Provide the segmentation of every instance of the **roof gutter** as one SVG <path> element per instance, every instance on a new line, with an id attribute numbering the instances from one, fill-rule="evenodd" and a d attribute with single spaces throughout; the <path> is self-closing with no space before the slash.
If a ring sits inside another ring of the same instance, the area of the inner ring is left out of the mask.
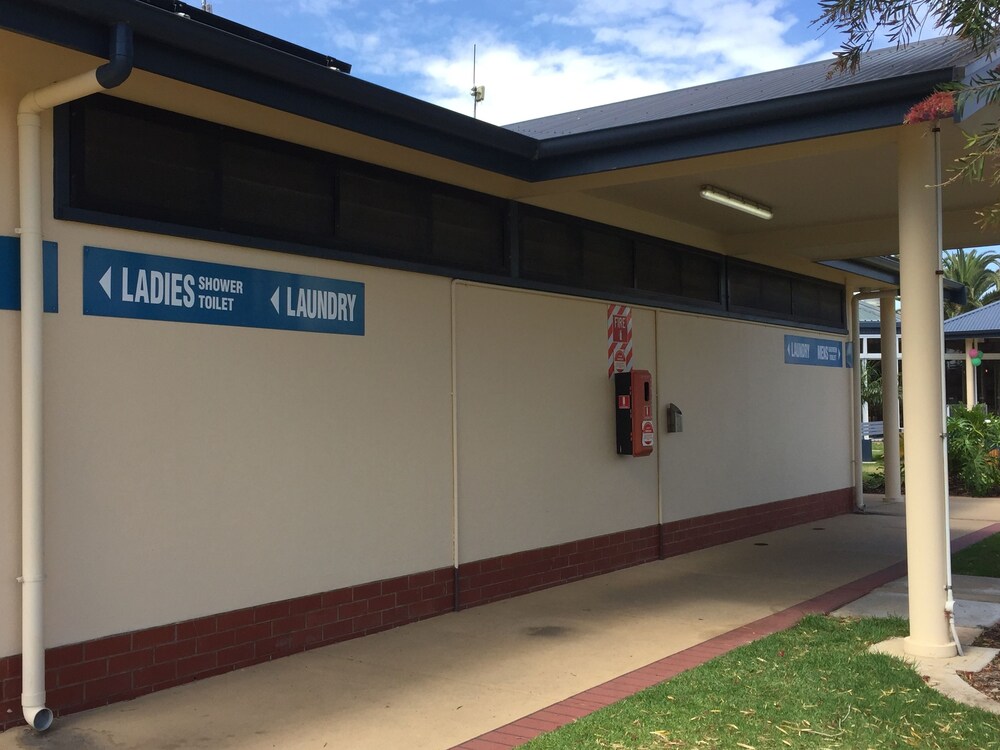
<path id="1" fill-rule="evenodd" d="M 954 81 L 962 72 L 950 67 L 857 85 L 846 85 L 809 93 L 649 122 L 541 140 L 472 118 L 342 73 L 302 53 L 283 48 L 274 38 L 201 21 L 198 12 L 171 12 L 166 6 L 189 7 L 164 0 L 91 0 L 83 6 L 75 0 L 0 0 L 11 11 L 0 14 L 0 25 L 97 55 L 93 25 L 125 18 L 141 41 L 134 61 L 137 68 L 408 147 L 527 181 L 540 181 L 811 138 L 899 124 L 905 110 L 941 83 Z"/>
<path id="2" fill-rule="evenodd" d="M 270 36 L 237 33 L 216 23 L 203 23 L 198 12 L 174 12 L 161 6 L 170 3 L 129 0 L 0 0 L 0 26 L 93 55 L 105 54 L 94 31 L 102 25 L 125 18 L 136 36 L 135 68 L 335 126 L 519 178 L 526 179 L 538 146 L 535 139 L 461 114 L 360 79 L 286 47 Z"/>
<path id="3" fill-rule="evenodd" d="M 900 273 L 899 262 L 891 258 L 885 257 L 864 258 L 816 261 L 821 265 L 897 286 L 900 282 Z M 964 284 L 944 277 L 943 282 L 943 300 L 962 306 L 967 303 L 967 288 Z"/>
<path id="4" fill-rule="evenodd" d="M 900 125 L 906 110 L 941 84 L 954 81 L 961 71 L 948 67 L 852 86 L 842 86 L 803 94 L 760 101 L 669 118 L 539 140 L 537 161 L 549 168 L 539 178 L 568 176 L 573 160 L 586 157 L 591 163 L 590 171 L 600 168 L 600 153 L 612 154 L 620 168 L 622 151 L 634 150 L 640 155 L 643 149 L 657 149 L 647 161 L 662 161 L 667 150 L 669 158 L 680 159 L 819 137 L 857 130 Z M 837 114 L 869 109 L 867 118 L 857 120 L 853 128 Z M 816 121 L 805 129 L 796 125 L 811 118 Z M 642 164 L 641 154 L 633 166 Z"/>
<path id="5" fill-rule="evenodd" d="M 944 331 L 944 338 L 948 340 L 979 339 L 996 338 L 998 332 L 996 328 L 991 329 Z M 947 319 L 944 324 L 947 324 Z"/>
<path id="6" fill-rule="evenodd" d="M 52 724 L 53 712 L 46 707 L 43 593 L 44 570 L 43 423 L 43 346 L 42 333 L 43 309 L 41 113 L 58 105 L 121 84 L 131 74 L 133 57 L 132 32 L 126 24 L 118 22 L 113 29 L 109 62 L 93 70 L 28 93 L 20 101 L 17 117 L 18 131 L 21 277 L 22 537 L 22 571 L 18 580 L 22 585 L 22 707 L 24 718 L 32 728 L 42 732 Z"/>

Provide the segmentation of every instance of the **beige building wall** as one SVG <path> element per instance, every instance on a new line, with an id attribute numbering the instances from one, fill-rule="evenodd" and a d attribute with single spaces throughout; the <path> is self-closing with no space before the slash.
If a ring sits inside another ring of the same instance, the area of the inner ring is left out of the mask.
<path id="1" fill-rule="evenodd" d="M 20 315 L 15 311 L 0 310 L 0 656 L 20 652 L 20 587 L 15 578 L 21 574 L 20 452 L 20 335 L 19 331 Z"/>
<path id="2" fill-rule="evenodd" d="M 834 339 L 827 334 L 678 313 L 658 312 L 658 390 L 662 408 L 673 401 L 683 412 L 683 433 L 661 436 L 660 457 L 664 522 L 851 487 L 851 382 L 850 369 L 784 364 L 784 337 L 787 333 Z"/>
<path id="3" fill-rule="evenodd" d="M 656 455 L 636 459 L 615 454 L 614 390 L 607 371 L 607 304 L 603 302 L 462 284 L 455 288 L 458 455 L 458 510 L 459 563 L 657 523 Z M 655 369 L 654 312 L 633 308 L 634 366 L 639 369 Z"/>
<path id="4" fill-rule="evenodd" d="M 682 518 L 850 486 L 848 371 L 783 365 L 781 328 L 633 308 L 634 367 L 652 370 L 657 388 L 657 448 L 647 459 L 615 455 L 613 388 L 607 374 L 607 306 L 605 302 L 461 283 L 438 277 L 47 219 L 43 235 L 59 245 L 60 313 L 45 316 L 45 446 L 46 646 L 52 646 L 453 564 L 456 532 L 459 563 Z M 83 316 L 82 311 L 82 247 L 86 245 L 357 281 L 366 284 L 366 335 L 361 337 Z M 0 311 L 0 543 L 0 656 L 20 652 L 20 393 L 18 312 Z M 16 196 L 14 117 L 0 119 L 0 190 Z M 12 114 L 22 93 L 9 70 L 0 72 L 0 109 Z M 672 400 L 684 410 L 684 434 L 664 435 L 663 406 Z M 12 236 L 18 223 L 15 198 L 0 202 L 0 234 Z M 51 113 L 46 113 L 44 141 L 51 144 Z M 44 174 L 52 174 L 51 153 L 45 153 Z M 42 202 L 50 213 L 51 183 Z"/>
<path id="5" fill-rule="evenodd" d="M 60 313 L 45 317 L 45 428 L 46 644 L 50 646 L 452 564 L 450 283 L 447 279 L 135 232 L 47 220 L 43 232 L 59 245 Z M 366 284 L 366 332 L 364 337 L 82 316 L 82 247 L 86 245 L 350 280 Z M 20 591 L 12 579 L 19 569 L 19 413 L 8 407 L 0 418 L 0 516 L 7 539 L 1 546 L 0 653 L 19 652 Z M 0 392 L 10 406 L 19 402 L 19 313 L 0 311 Z"/>

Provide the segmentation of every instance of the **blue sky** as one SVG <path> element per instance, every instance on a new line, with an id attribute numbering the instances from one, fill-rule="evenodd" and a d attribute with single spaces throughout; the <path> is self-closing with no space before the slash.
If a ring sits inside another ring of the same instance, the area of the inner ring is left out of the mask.
<path id="1" fill-rule="evenodd" d="M 841 41 L 833 31 L 822 34 L 810 23 L 820 12 L 815 0 L 349 0 L 212 0 L 214 13 L 352 63 L 353 76 L 472 115 L 473 45 L 477 47 L 476 82 L 486 86 L 486 99 L 477 107 L 479 119 L 502 124 L 828 58 Z"/>

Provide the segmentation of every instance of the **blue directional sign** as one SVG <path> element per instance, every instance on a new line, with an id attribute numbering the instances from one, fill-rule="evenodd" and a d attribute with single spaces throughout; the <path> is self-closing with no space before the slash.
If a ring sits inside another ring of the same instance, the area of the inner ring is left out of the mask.
<path id="1" fill-rule="evenodd" d="M 20 239 L 15 237 L 0 237 L 0 309 L 11 310 L 19 310 L 21 306 L 20 267 Z M 43 242 L 43 302 L 44 312 L 58 313 L 58 255 L 56 242 Z"/>
<path id="2" fill-rule="evenodd" d="M 256 269 L 93 247 L 84 247 L 83 312 L 88 315 L 303 331 L 364 336 L 365 330 L 364 283 Z"/>
<path id="3" fill-rule="evenodd" d="M 842 341 L 814 338 L 791 335 L 784 335 L 784 342 L 785 356 L 784 360 L 786 364 L 794 364 L 843 368 L 843 348 Z"/>

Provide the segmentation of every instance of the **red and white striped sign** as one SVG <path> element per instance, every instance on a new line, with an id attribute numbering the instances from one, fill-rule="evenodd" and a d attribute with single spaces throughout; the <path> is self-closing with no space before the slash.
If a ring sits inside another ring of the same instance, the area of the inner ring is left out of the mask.
<path id="1" fill-rule="evenodd" d="M 614 305 L 608 305 L 608 374 L 609 378 L 616 372 L 629 372 L 632 368 L 632 325 L 631 310 L 630 306 Z"/>

